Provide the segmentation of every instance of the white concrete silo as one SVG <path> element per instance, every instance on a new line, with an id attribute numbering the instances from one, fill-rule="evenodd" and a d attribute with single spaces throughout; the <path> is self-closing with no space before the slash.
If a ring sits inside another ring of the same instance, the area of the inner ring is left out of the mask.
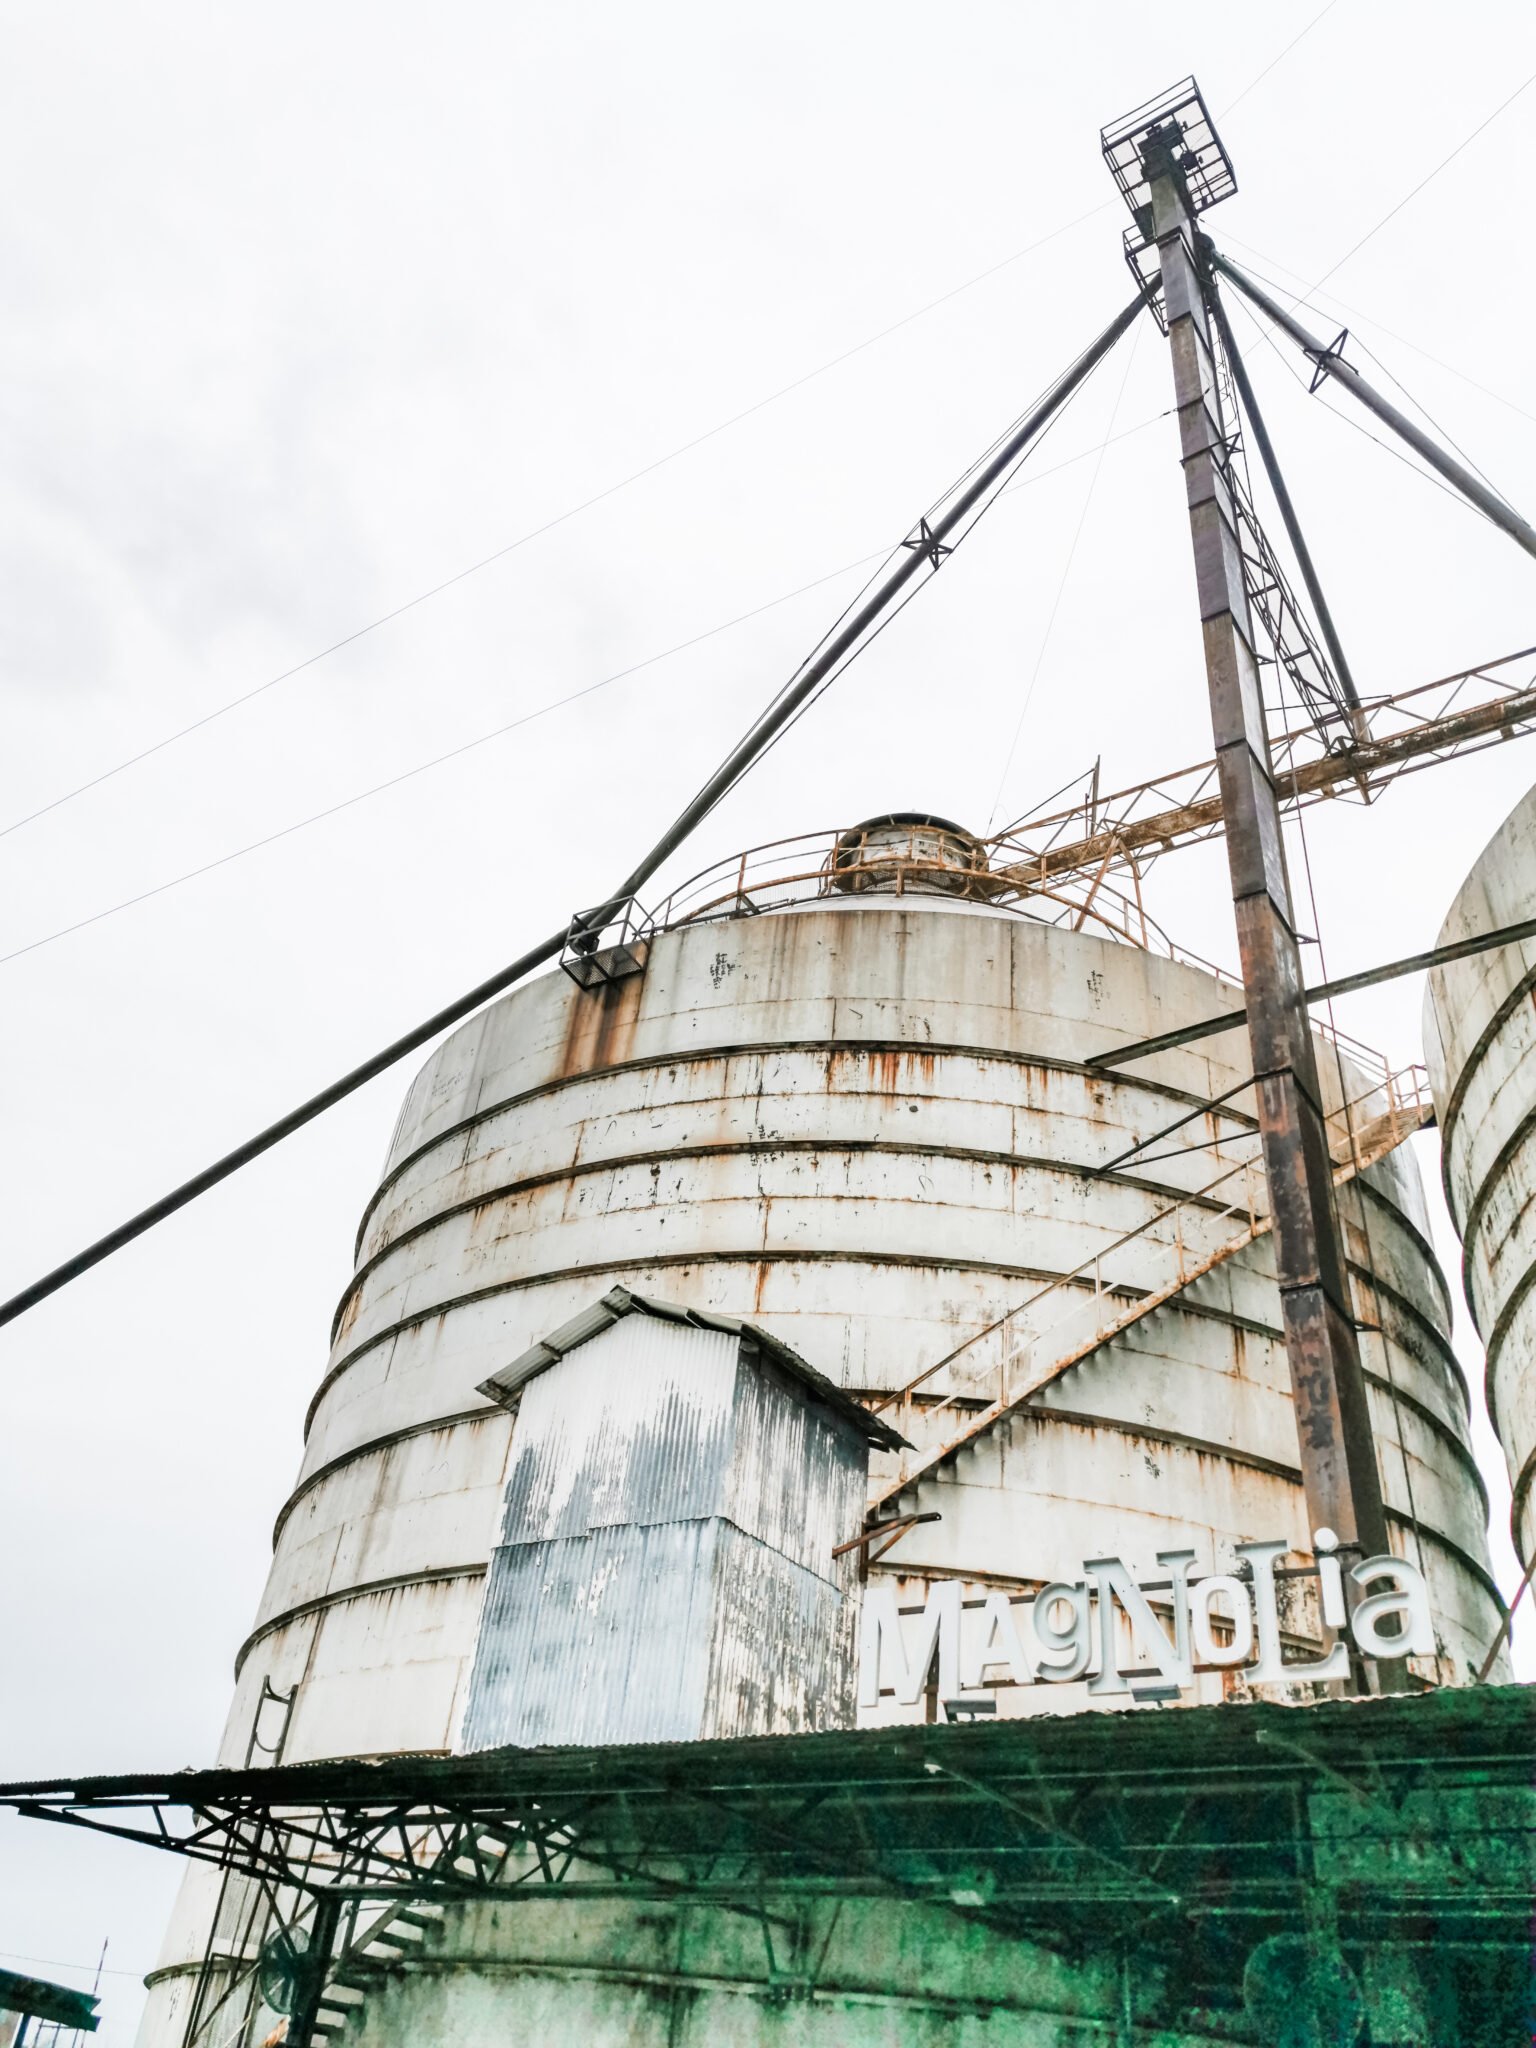
<path id="1" fill-rule="evenodd" d="M 958 828 L 901 821 L 777 860 L 784 885 L 743 861 L 652 936 L 644 972 L 589 991 L 555 971 L 505 997 L 448 1038 L 411 1085 L 337 1313 L 330 1357 L 310 1407 L 300 1476 L 278 1518 L 272 1575 L 239 1661 L 223 1760 L 241 1763 L 264 1692 L 294 1693 L 284 1760 L 449 1749 L 456 1739 L 513 1424 L 475 1388 L 614 1285 L 758 1324 L 842 1386 L 874 1401 L 894 1392 L 1029 1295 L 1075 1304 L 1097 1253 L 1104 1290 L 1122 1302 L 1165 1283 L 1177 1257 L 1221 1226 L 1225 1197 L 1178 1203 L 1256 1147 L 1246 1098 L 1201 1111 L 1245 1080 L 1247 1037 L 1234 1031 L 1109 1072 L 1085 1065 L 1094 1054 L 1232 1009 L 1235 992 L 1215 972 L 1115 938 L 1043 923 L 967 877 L 975 846 Z M 978 1587 L 1035 1588 L 1108 1551 L 1147 1566 L 1161 1548 L 1193 1547 L 1203 1570 L 1228 1569 L 1236 1542 L 1279 1535 L 1309 1550 L 1277 1293 L 1261 1239 L 1059 1382 L 935 1481 L 944 1519 L 912 1531 L 880 1568 L 906 1584 L 955 1575 Z M 1467 1397 L 1448 1343 L 1449 1308 L 1411 1159 L 1395 1152 L 1341 1194 L 1393 1545 L 1424 1564 L 1440 1649 L 1421 1677 L 1463 1680 L 1499 1626 L 1485 1540 L 1486 1504 L 1467 1442 Z M 192 1878 L 168 1940 L 143 2039 L 176 2040 L 171 2014 L 207 1946 L 208 1882 Z M 1002 1357 L 982 1344 L 927 1382 L 904 1410 L 920 1443 L 979 1405 Z M 1192 1110 L 1182 1158 L 1097 1170 Z M 1092 1705 L 1080 1685 L 1051 1688 L 1051 1711 Z M 1333 1107 L 1339 1096 L 1332 1050 L 1320 1063 Z M 1346 1066 L 1345 1090 L 1366 1097 L 1370 1078 Z M 1223 1696 L 1213 1673 L 1193 1696 Z"/>
<path id="2" fill-rule="evenodd" d="M 1536 942 L 1528 941 L 1476 954 L 1430 973 L 1425 1003 L 1425 1043 L 1441 1133 L 1445 1193 L 1464 1249 L 1463 1278 L 1472 1315 L 1486 1350 L 1486 1390 L 1489 1413 L 1507 1459 L 1513 1493 L 1512 1532 L 1522 1563 L 1530 1560 L 1536 1527 L 1536 1215 Z M 1478 857 L 1446 916 L 1438 943 L 1444 946 L 1536 915 L 1536 793 L 1535 789 L 1521 799 Z"/>

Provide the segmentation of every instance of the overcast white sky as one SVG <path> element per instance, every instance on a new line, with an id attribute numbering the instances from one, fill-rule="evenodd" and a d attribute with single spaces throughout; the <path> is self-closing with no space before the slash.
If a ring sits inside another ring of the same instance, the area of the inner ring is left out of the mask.
<path id="1" fill-rule="evenodd" d="M 1361 0 L 1199 9 L 781 0 L 772 9 L 681 4 L 148 6 L 5 7 L 0 352 L 6 709 L 0 823 L 26 814 L 990 271 L 985 277 L 674 461 L 385 627 L 0 842 L 0 952 L 9 953 L 888 545 L 1126 299 L 1121 210 L 1098 154 L 1098 128 L 1193 68 L 1222 120 L 1241 190 L 1208 224 L 1230 251 L 1301 287 L 1325 273 L 1536 68 L 1529 6 Z M 689 794 L 858 583 L 831 583 L 324 823 L 0 965 L 7 1202 L 0 1290 L 9 1293 L 601 895 Z M 5 1333 L 0 1441 L 0 1777 L 178 1765 L 211 1757 L 351 1247 L 410 1069 L 400 1070 Z M 1039 672 L 1000 809 L 1014 815 L 1101 754 L 1111 786 L 1201 757 L 1209 735 L 1163 346 L 1148 322 L 1055 430 L 1040 469 L 1141 429 L 1019 491 L 706 828 L 676 875 L 745 844 L 906 806 L 985 824 L 1029 678 Z M 1317 325 L 1349 324 L 1530 515 L 1536 510 L 1529 231 L 1533 89 L 1329 278 Z M 1263 346 L 1250 359 L 1363 688 L 1401 688 L 1533 641 L 1533 565 L 1483 523 L 1307 397 Z M 1379 809 L 1311 813 L 1328 967 L 1335 975 L 1428 945 L 1467 865 L 1536 772 L 1521 745 L 1403 783 Z M 151 1965 L 178 1870 L 169 1857 L 0 1822 L 0 1948 L 68 1981 L 110 1934 L 113 1969 Z M 1209 848 L 1158 869 L 1152 907 L 1197 952 L 1234 958 L 1223 861 Z M 1354 998 L 1341 1021 L 1403 1062 L 1419 1053 L 1419 983 Z M 139 1999 L 132 1975 L 108 1975 L 106 2043 L 129 2041 Z M 1492 1450 L 1496 1560 L 1513 1587 L 1502 1468 Z"/>

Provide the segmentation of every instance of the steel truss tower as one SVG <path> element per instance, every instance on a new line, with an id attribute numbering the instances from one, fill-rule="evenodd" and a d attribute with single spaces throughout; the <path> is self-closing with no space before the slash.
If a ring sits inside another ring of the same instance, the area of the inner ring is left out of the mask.
<path id="1" fill-rule="evenodd" d="M 1310 1521 L 1373 1554 L 1388 1550 L 1387 1526 L 1342 1242 L 1288 876 L 1257 644 L 1245 577 L 1238 490 L 1232 471 L 1234 436 L 1223 415 L 1209 299 L 1210 273 L 1195 227 L 1196 214 L 1236 189 L 1229 163 L 1192 81 L 1105 134 L 1105 153 L 1134 211 L 1141 249 L 1155 249 L 1173 373 L 1212 720 L 1264 1158 L 1274 1217 L 1274 1248 Z"/>

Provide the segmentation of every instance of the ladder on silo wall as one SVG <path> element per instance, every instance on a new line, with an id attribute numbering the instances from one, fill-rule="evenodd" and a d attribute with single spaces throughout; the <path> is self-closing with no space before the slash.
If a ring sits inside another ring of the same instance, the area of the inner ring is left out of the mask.
<path id="1" fill-rule="evenodd" d="M 1271 1233 L 1272 1217 L 1257 1210 L 1263 1179 L 1262 1162 L 1256 1157 L 1238 1161 L 1205 1185 L 1164 1208 L 1068 1273 L 1058 1276 L 979 1337 L 1055 1294 L 1070 1293 L 1075 1297 L 1066 1312 L 1025 1346 L 1006 1351 L 998 1368 L 998 1396 L 970 1417 L 961 1432 L 920 1454 L 871 1493 L 866 1513 L 872 1518 L 1003 1421 L 1017 1413 L 1062 1376 L 1102 1350 L 1220 1266 Z M 1416 1067 L 1388 1077 L 1387 1108 L 1357 1128 L 1349 1105 L 1328 1120 L 1333 1144 L 1335 1190 L 1349 1183 L 1434 1120 L 1434 1109 Z M 1105 1303 L 1126 1297 L 1127 1288 L 1103 1281 L 1102 1260 L 1130 1244 L 1149 1241 L 1153 1230 L 1172 1221 L 1174 1271 L 1163 1284 L 1135 1295 L 1121 1311 L 1104 1320 Z M 1246 1212 L 1249 1221 L 1236 1235 L 1194 1254 L 1185 1243 L 1184 1220 L 1187 1211 L 1209 1229 L 1214 1193 L 1241 1173 L 1245 1179 L 1241 1199 L 1220 1204 L 1213 1220 Z M 1016 1379 L 1017 1363 L 1038 1351 L 1041 1341 L 1085 1314 L 1092 1315 L 1088 1334 L 1055 1343 L 1049 1363 Z M 953 1352 L 878 1405 L 877 1412 L 904 1411 L 910 1418 L 914 1391 L 958 1354 Z M 927 1424 L 966 1397 L 957 1389 L 923 1413 Z"/>

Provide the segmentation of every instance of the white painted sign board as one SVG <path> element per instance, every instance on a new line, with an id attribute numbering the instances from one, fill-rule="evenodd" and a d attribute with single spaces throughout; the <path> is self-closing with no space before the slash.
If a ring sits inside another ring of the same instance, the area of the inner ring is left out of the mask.
<path id="1" fill-rule="evenodd" d="M 1158 1553 L 1159 1577 L 1143 1586 L 1116 1556 L 1086 1560 L 1079 1580 L 1050 1584 L 1028 1600 L 994 1590 L 979 1604 L 963 1605 L 960 1579 L 932 1581 L 922 1613 L 902 1615 L 893 1579 L 877 1579 L 865 1588 L 861 1621 L 859 1703 L 873 1709 L 883 1694 L 909 1706 L 919 1699 L 936 1655 L 940 1696 L 948 1700 L 1004 1683 L 1020 1686 L 1083 1681 L 1092 1695 L 1127 1693 L 1136 1679 L 1156 1679 L 1182 1690 L 1192 1687 L 1198 1669 L 1235 1670 L 1253 1685 L 1334 1680 L 1349 1676 L 1349 1637 L 1364 1656 L 1379 1660 L 1436 1654 L 1426 1583 L 1415 1565 L 1390 1554 L 1365 1558 L 1346 1571 L 1330 1530 L 1314 1534 L 1322 1619 L 1338 1638 L 1324 1657 L 1297 1663 L 1284 1660 L 1275 1567 L 1290 1546 L 1283 1540 L 1253 1541 L 1235 1546 L 1241 1571 L 1192 1579 L 1193 1549 Z M 1128 1673 L 1121 1670 L 1119 1614 L 1144 1665 Z M 1148 1593 L 1169 1613 L 1166 1626 Z"/>

